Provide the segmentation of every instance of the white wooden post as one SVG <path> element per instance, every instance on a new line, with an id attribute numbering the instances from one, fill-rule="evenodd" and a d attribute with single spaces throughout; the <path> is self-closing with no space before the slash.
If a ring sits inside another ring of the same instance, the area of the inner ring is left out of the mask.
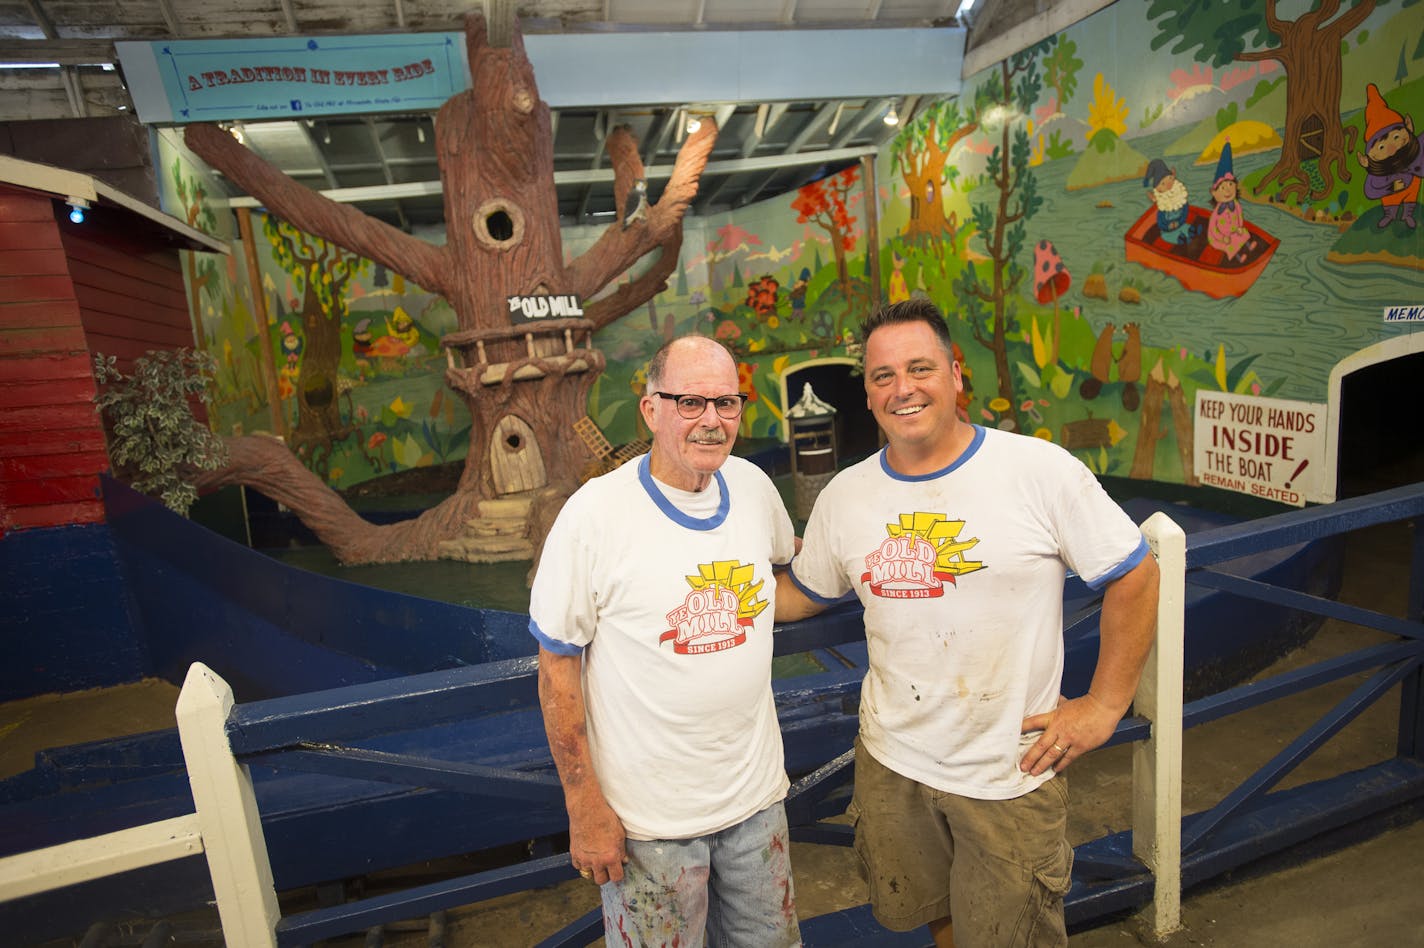
<path id="1" fill-rule="evenodd" d="M 1165 513 L 1157 512 L 1144 523 L 1142 530 L 1159 565 L 1160 577 L 1157 629 L 1154 643 L 1135 697 L 1134 711 L 1151 722 L 1150 738 L 1133 745 L 1133 855 L 1153 871 L 1155 886 L 1150 922 L 1153 934 L 1159 939 L 1180 928 L 1183 713 L 1185 534 Z"/>
<path id="2" fill-rule="evenodd" d="M 281 917 L 249 770 L 234 759 L 225 726 L 235 698 L 226 682 L 200 662 L 190 667 L 176 706 L 177 724 L 226 944 L 246 948 L 272 948 L 276 947 L 275 925 Z"/>

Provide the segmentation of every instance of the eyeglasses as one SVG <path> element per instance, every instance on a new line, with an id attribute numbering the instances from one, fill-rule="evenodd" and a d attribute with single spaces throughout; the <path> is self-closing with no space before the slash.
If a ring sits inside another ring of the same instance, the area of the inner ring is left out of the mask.
<path id="1" fill-rule="evenodd" d="M 700 418 L 704 413 L 709 400 L 720 417 L 728 419 L 738 418 L 742 412 L 744 404 L 749 396 L 741 393 L 720 396 L 710 399 L 696 394 L 672 394 L 661 392 L 653 392 L 655 396 L 676 402 L 677 412 L 682 418 L 691 420 Z"/>

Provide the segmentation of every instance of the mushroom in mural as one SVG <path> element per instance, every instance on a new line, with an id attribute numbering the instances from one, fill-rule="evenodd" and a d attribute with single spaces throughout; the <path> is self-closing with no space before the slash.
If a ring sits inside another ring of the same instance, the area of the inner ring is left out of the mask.
<path id="1" fill-rule="evenodd" d="M 287 505 L 346 564 L 452 557 L 477 561 L 534 558 L 554 517 L 592 457 L 572 426 L 585 416 L 589 389 L 605 367 L 605 357 L 592 343 L 592 334 L 661 292 L 679 260 L 683 220 L 716 139 L 716 125 L 709 120 L 686 138 L 659 201 L 623 214 L 646 175 L 636 142 L 626 127 L 613 130 L 606 140 L 619 216 L 588 251 L 565 263 L 553 174 L 553 139 L 549 106 L 541 100 L 518 27 L 496 16 L 488 32 L 483 14 L 474 11 L 464 21 L 472 87 L 448 99 L 436 116 L 436 147 L 443 186 L 448 242 L 433 245 L 308 189 L 280 172 L 214 124 L 192 125 L 184 132 L 188 147 L 290 224 L 355 252 L 451 302 L 459 328 L 440 340 L 448 361 L 444 381 L 466 402 L 472 421 L 464 470 L 454 495 L 410 521 L 378 526 L 362 519 L 274 437 L 229 438 L 230 465 L 201 478 L 200 487 L 246 484 Z M 522 543 L 489 550 L 479 546 L 482 519 L 523 521 Z M 509 299 L 574 301 L 559 317 L 518 322 Z M 599 292 L 652 252 L 661 252 L 639 276 L 590 303 Z"/>
<path id="2" fill-rule="evenodd" d="M 1035 247 L 1033 269 L 1034 276 L 1035 298 L 1040 303 L 1053 302 L 1053 333 L 1047 364 L 1057 364 L 1061 334 L 1061 329 L 1058 300 L 1071 287 L 1071 277 L 1053 243 L 1046 240 L 1040 240 Z"/>

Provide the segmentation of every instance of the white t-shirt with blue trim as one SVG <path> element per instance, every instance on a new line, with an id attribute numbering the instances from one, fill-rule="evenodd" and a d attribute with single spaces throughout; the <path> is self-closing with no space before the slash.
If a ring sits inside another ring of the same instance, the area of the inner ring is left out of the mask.
<path id="1" fill-rule="evenodd" d="M 590 748 L 604 794 L 632 839 L 681 839 L 710 834 L 740 822 L 784 797 L 788 787 L 780 732 L 770 684 L 775 585 L 771 566 L 789 563 L 794 549 L 794 530 L 776 488 L 762 471 L 744 459 L 729 457 L 704 492 L 683 492 L 651 478 L 646 454 L 584 485 L 566 502 L 547 537 L 531 593 L 531 631 L 544 647 L 558 654 L 583 654 L 583 678 Z"/>
<path id="2" fill-rule="evenodd" d="M 1064 577 L 1070 568 L 1095 589 L 1133 569 L 1149 551 L 1139 530 L 1079 460 L 1050 441 L 975 426 L 973 442 L 951 466 L 931 474 L 911 477 L 890 470 L 883 451 L 840 473 L 819 495 L 791 571 L 797 586 L 818 601 L 832 601 L 853 589 L 864 605 L 870 665 L 862 690 L 859 733 L 867 750 L 888 768 L 931 787 L 978 799 L 1008 799 L 1027 793 L 1052 776 L 1052 770 L 1037 778 L 1019 771 L 1018 761 L 1037 735 L 1020 735 L 1023 718 L 1056 707 L 1063 670 L 1062 603 Z"/>

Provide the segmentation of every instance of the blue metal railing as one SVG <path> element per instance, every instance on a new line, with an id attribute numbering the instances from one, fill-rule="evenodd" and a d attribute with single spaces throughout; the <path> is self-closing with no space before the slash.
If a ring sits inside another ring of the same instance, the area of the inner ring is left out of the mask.
<path id="1" fill-rule="evenodd" d="M 1282 846 L 1424 795 L 1424 765 L 1419 761 L 1424 730 L 1421 673 L 1424 639 L 1424 483 L 1387 492 L 1195 534 L 1187 544 L 1187 583 L 1380 630 L 1395 640 L 1193 701 L 1181 707 L 1188 728 L 1358 674 L 1374 671 L 1350 695 L 1208 811 L 1183 819 L 1183 881 L 1198 881 L 1263 854 L 1261 846 L 1242 842 L 1251 831 Z M 535 660 L 518 659 L 234 707 L 227 723 L 227 737 L 237 761 L 503 798 L 559 800 L 561 793 L 552 771 L 532 772 L 373 751 L 341 743 L 381 733 L 492 713 L 538 708 Z M 1211 567 L 1243 556 L 1401 520 L 1413 520 L 1414 532 L 1406 615 L 1400 618 L 1217 571 Z M 566 853 L 389 895 L 282 918 L 276 925 L 277 943 L 291 946 L 575 877 Z M 1398 757 L 1362 771 L 1273 795 L 1269 793 L 1291 770 L 1368 706 L 1403 681 Z M 1075 885 L 1067 900 L 1070 924 L 1144 903 L 1153 897 L 1153 875 L 1131 853 L 1131 833 L 1117 833 L 1078 847 Z M 840 809 L 851 774 L 851 753 L 827 749 L 822 763 L 795 783 L 786 804 L 795 839 L 846 844 L 848 828 L 820 821 Z M 790 625 L 777 632 L 778 654 L 829 648 L 863 638 L 858 608 L 844 608 L 821 619 Z M 596 911 L 540 944 L 584 945 L 602 934 Z M 1120 726 L 1113 742 L 1143 739 L 1151 728 L 1142 718 L 1128 718 Z M 852 672 L 834 693 L 817 694 L 818 700 L 853 699 L 859 686 Z M 829 931 L 834 922 L 808 921 L 806 932 Z M 1297 805 L 1309 793 L 1316 799 L 1310 808 Z"/>

